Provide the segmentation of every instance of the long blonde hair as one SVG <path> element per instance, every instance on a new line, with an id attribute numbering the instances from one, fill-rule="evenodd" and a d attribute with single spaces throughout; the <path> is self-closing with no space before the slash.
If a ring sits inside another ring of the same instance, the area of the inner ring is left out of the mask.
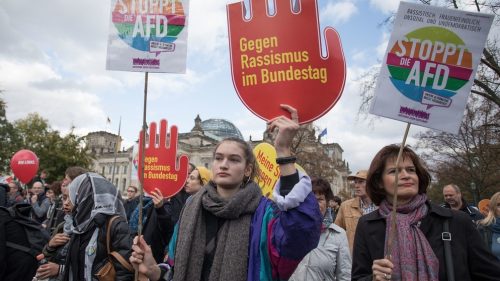
<path id="1" fill-rule="evenodd" d="M 498 203 L 500 203 L 500 192 L 496 192 L 491 198 L 488 207 L 488 215 L 484 219 L 479 222 L 479 224 L 486 226 L 496 223 L 496 220 L 495 211 Z"/>

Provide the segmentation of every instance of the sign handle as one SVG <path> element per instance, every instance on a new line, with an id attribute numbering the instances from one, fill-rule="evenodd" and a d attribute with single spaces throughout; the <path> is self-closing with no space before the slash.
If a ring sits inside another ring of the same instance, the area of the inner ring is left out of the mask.
<path id="1" fill-rule="evenodd" d="M 399 173 L 399 165 L 401 161 L 402 154 L 406 141 L 411 124 L 407 123 L 402 143 L 401 143 L 399 151 L 395 165 L 396 167 L 395 173 L 394 192 L 391 215 L 391 224 L 389 230 L 389 236 L 387 240 L 387 245 L 385 253 L 387 259 L 391 260 L 390 254 L 392 249 L 392 245 L 397 233 L 396 219 L 397 199 L 397 193 Z"/>
<path id="2" fill-rule="evenodd" d="M 138 237 L 142 236 L 143 220 L 143 199 L 144 195 L 143 180 L 144 171 L 145 155 L 145 146 L 147 134 L 146 111 L 147 113 L 147 101 L 148 79 L 148 72 L 145 72 L 144 96 L 143 107 L 143 124 L 142 128 L 143 140 L 141 149 L 142 149 L 141 159 L 140 160 L 141 162 L 139 174 L 143 177 L 139 176 L 139 202 L 138 206 L 139 210 L 138 227 Z M 135 271 L 134 281 L 139 280 L 139 272 Z"/>

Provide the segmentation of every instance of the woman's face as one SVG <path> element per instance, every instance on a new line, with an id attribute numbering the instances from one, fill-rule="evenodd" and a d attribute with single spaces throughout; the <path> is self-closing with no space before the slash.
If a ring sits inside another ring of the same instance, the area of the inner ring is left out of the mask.
<path id="1" fill-rule="evenodd" d="M 325 216 L 327 208 L 327 203 L 326 198 L 324 194 L 315 193 L 315 196 L 318 202 L 320 211 L 323 216 Z"/>
<path id="2" fill-rule="evenodd" d="M 213 180 L 218 188 L 229 189 L 234 189 L 240 186 L 245 176 L 250 176 L 252 171 L 251 165 L 247 165 L 243 150 L 238 143 L 231 141 L 223 141 L 218 147 L 215 153 L 212 168 L 213 176 L 214 174 Z"/>
<path id="3" fill-rule="evenodd" d="M 398 205 L 403 205 L 409 202 L 414 196 L 418 194 L 419 184 L 419 179 L 416 172 L 416 169 L 412 161 L 409 157 L 404 158 L 399 167 L 397 195 L 398 197 Z M 394 188 L 396 169 L 395 163 L 397 159 L 393 158 L 386 161 L 385 166 L 382 177 L 383 185 L 388 200 L 391 203 L 394 195 Z"/>
<path id="4" fill-rule="evenodd" d="M 495 216 L 496 218 L 500 218 L 500 201 L 497 201 L 496 204 L 497 205 L 493 207 L 495 207 L 494 211 L 495 209 Z"/>
<path id="5" fill-rule="evenodd" d="M 188 177 L 185 189 L 186 192 L 191 195 L 196 193 L 197 192 L 201 189 L 202 185 L 199 178 L 199 171 L 196 169 L 194 169 Z"/>
<path id="6" fill-rule="evenodd" d="M 74 206 L 71 201 L 69 197 L 69 190 L 67 186 L 62 186 L 61 188 L 63 203 L 63 211 L 67 214 L 71 214 L 72 210 L 73 210 Z"/>

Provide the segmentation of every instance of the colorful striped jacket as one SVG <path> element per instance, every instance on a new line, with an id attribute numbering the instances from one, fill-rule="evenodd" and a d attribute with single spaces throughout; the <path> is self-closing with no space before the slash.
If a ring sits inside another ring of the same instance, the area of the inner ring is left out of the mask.
<path id="1" fill-rule="evenodd" d="M 314 195 L 311 191 L 311 182 L 308 176 L 299 172 L 299 181 L 286 197 L 280 196 L 280 182 L 278 181 L 273 194 L 275 202 L 263 196 L 253 215 L 250 230 L 250 240 L 248 253 L 247 281 L 271 281 L 288 280 L 304 256 L 317 246 L 319 241 L 321 224 L 321 216 L 318 204 Z M 177 241 L 178 225 L 176 225 L 169 247 L 169 265 L 174 267 L 175 246 Z"/>

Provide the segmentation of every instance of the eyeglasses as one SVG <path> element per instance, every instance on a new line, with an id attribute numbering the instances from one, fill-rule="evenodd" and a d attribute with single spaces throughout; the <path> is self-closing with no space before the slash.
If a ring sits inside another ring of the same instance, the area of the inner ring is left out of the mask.
<path id="1" fill-rule="evenodd" d="M 127 190 L 127 192 L 135 193 L 137 191 L 133 190 Z"/>

